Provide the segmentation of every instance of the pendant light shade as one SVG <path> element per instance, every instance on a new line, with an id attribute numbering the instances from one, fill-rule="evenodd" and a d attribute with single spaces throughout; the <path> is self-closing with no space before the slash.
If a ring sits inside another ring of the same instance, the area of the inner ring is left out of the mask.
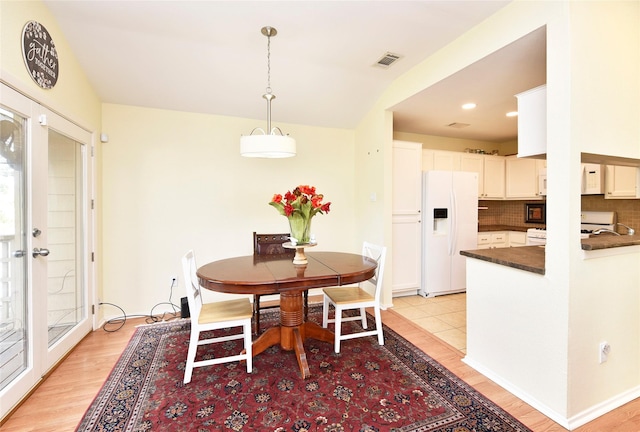
<path id="1" fill-rule="evenodd" d="M 241 155 L 247 157 L 270 158 L 282 158 L 291 157 L 296 155 L 296 142 L 292 137 L 283 135 L 267 134 L 243 136 L 241 136 Z"/>
<path id="2" fill-rule="evenodd" d="M 261 33 L 267 37 L 268 41 L 267 48 L 267 66 L 268 76 L 266 92 L 263 97 L 267 102 L 267 129 L 256 128 L 247 136 L 241 136 L 240 147 L 240 152 L 242 156 L 247 157 L 270 158 L 282 158 L 291 157 L 296 155 L 296 141 L 291 137 L 282 133 L 278 127 L 271 127 L 271 102 L 276 96 L 271 92 L 270 81 L 270 39 L 277 34 L 277 29 L 268 26 L 261 29 Z"/>

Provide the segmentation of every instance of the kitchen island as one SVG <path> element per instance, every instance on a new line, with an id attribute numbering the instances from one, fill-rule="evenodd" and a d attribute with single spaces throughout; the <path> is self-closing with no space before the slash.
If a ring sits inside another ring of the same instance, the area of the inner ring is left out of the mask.
<path id="1" fill-rule="evenodd" d="M 464 256 L 477 259 L 518 269 L 543 275 L 545 274 L 545 246 L 526 246 L 519 247 L 484 249 L 461 251 L 460 254 Z M 640 235 L 624 235 L 602 234 L 581 240 L 582 248 L 583 251 L 592 251 L 640 245 Z"/>

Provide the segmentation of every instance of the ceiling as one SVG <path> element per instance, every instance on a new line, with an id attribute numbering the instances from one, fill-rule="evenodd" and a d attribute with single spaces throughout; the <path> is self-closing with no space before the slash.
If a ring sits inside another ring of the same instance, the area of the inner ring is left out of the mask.
<path id="1" fill-rule="evenodd" d="M 353 129 L 388 86 L 398 77 L 506 5 L 509 1 L 211 1 L 76 1 L 44 0 L 102 102 L 257 119 L 266 124 L 266 103 L 262 97 L 267 85 L 267 38 L 260 33 L 261 28 L 268 25 L 277 28 L 278 35 L 271 38 L 271 88 L 277 97 L 272 103 L 273 125 L 288 123 Z M 545 83 L 545 31 L 539 31 L 501 50 L 394 107 L 394 129 L 407 132 L 478 139 L 498 142 L 516 138 L 515 119 L 504 120 L 504 112 L 515 109 L 515 93 Z M 402 57 L 387 69 L 375 65 L 388 51 Z M 471 99 L 479 105 L 473 112 L 461 113 L 460 104 Z M 444 126 L 454 122 L 471 124 L 463 130 Z M 60 58 L 60 74 L 64 75 L 64 58 Z"/>

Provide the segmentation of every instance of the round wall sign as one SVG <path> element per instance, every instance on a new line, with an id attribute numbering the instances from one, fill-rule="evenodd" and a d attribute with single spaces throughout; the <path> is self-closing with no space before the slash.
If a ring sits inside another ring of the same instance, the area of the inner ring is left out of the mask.
<path id="1" fill-rule="evenodd" d="M 41 88 L 48 89 L 53 88 L 57 81 L 59 73 L 58 55 L 54 43 L 46 29 L 39 23 L 35 21 L 28 21 L 23 29 L 22 38 L 22 50 L 24 62 L 31 77 Z"/>

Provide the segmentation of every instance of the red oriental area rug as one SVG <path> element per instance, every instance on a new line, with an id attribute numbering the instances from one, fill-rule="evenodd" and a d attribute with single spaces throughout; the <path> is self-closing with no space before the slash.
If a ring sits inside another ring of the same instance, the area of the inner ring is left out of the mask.
<path id="1" fill-rule="evenodd" d="M 304 342 L 312 377 L 302 380 L 293 353 L 273 347 L 255 357 L 251 375 L 237 362 L 195 369 L 190 384 L 182 384 L 189 338 L 190 320 L 139 327 L 76 430 L 80 432 L 99 431 L 279 431 L 305 432 L 310 431 L 400 431 L 459 432 L 482 431 L 517 432 L 530 430 L 389 328 L 385 327 L 385 346 L 379 346 L 375 337 L 343 341 L 340 354 L 334 354 L 332 344 L 311 340 Z M 223 351 L 239 351 L 241 341 L 230 341 L 213 348 L 205 346 L 199 348 L 198 356 L 209 357 Z M 269 310 L 260 320 L 266 327 L 277 324 L 278 312 Z M 310 319 L 321 323 L 321 307 L 310 307 Z M 359 325 L 353 321 L 344 324 L 345 327 Z"/>

